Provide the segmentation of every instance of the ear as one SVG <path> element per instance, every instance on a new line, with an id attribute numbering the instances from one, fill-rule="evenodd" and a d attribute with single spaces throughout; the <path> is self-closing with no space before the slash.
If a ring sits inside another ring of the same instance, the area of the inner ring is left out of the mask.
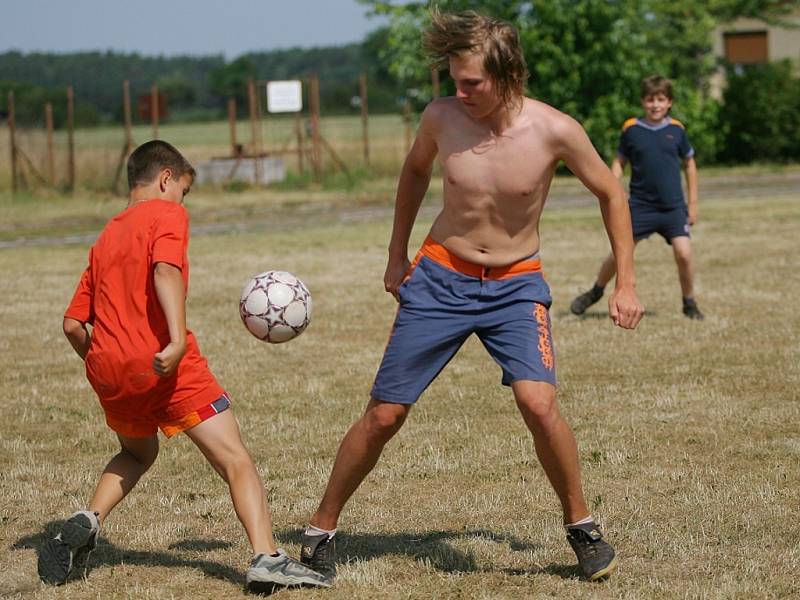
<path id="1" fill-rule="evenodd" d="M 159 188 L 162 193 L 166 192 L 167 186 L 172 178 L 171 170 L 167 168 L 162 170 L 159 174 L 158 178 Z"/>

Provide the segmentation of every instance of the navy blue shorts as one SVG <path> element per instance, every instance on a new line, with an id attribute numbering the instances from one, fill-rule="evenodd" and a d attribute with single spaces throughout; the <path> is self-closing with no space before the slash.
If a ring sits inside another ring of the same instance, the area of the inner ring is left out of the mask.
<path id="1" fill-rule="evenodd" d="M 630 209 L 633 228 L 633 237 L 636 242 L 647 238 L 654 233 L 661 235 L 669 245 L 673 238 L 683 236 L 690 237 L 690 227 L 688 221 L 688 210 L 685 205 L 666 210 L 654 207 L 630 202 Z"/>
<path id="2" fill-rule="evenodd" d="M 507 385 L 519 380 L 541 381 L 556 385 L 555 359 L 549 312 L 551 301 L 550 290 L 542 275 L 539 259 L 535 256 L 504 267 L 486 268 L 460 259 L 429 237 L 415 258 L 409 277 L 399 288 L 400 303 L 388 344 L 371 392 L 372 398 L 380 401 L 407 404 L 413 404 L 447 364 L 470 335 L 475 333 L 502 370 L 502 384 Z"/>

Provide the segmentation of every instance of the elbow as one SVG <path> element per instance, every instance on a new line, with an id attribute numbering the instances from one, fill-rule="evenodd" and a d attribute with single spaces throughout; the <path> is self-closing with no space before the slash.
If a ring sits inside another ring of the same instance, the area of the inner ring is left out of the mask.
<path id="1" fill-rule="evenodd" d="M 79 334 L 84 328 L 83 324 L 81 322 L 71 318 L 65 317 L 62 326 L 64 335 L 68 338 L 71 338 Z"/>
<path id="2" fill-rule="evenodd" d="M 163 262 L 157 262 L 154 267 L 153 270 L 154 277 L 163 278 L 178 275 L 176 276 L 180 277 L 181 271 L 178 267 L 169 263 Z"/>

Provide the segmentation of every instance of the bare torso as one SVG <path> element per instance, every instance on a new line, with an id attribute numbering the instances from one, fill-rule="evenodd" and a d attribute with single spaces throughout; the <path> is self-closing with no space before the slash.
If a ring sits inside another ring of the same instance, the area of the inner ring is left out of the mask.
<path id="1" fill-rule="evenodd" d="M 461 258 L 484 266 L 502 266 L 531 255 L 539 249 L 539 221 L 558 160 L 553 139 L 553 122 L 567 117 L 546 104 L 526 98 L 520 111 L 516 113 L 501 133 L 496 134 L 489 125 L 472 119 L 454 97 L 438 100 L 434 116 L 435 120 L 434 137 L 443 169 L 443 208 L 432 226 L 431 236 Z"/>

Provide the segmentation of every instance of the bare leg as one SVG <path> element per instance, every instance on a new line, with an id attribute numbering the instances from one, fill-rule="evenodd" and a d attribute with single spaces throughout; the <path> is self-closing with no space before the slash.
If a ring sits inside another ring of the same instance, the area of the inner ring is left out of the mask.
<path id="1" fill-rule="evenodd" d="M 276 553 L 276 545 L 273 537 L 271 517 L 262 480 L 241 438 L 238 423 L 229 409 L 193 427 L 185 432 L 200 450 L 212 466 L 228 484 L 235 511 L 245 530 L 255 554 L 263 553 L 272 554 Z"/>
<path id="2" fill-rule="evenodd" d="M 156 435 L 144 438 L 130 438 L 117 434 L 121 445 L 121 450 L 109 462 L 101 475 L 92 498 L 89 504 L 88 510 L 97 513 L 101 524 L 111 511 L 131 490 L 156 459 L 159 450 L 158 439 Z"/>
<path id="3" fill-rule="evenodd" d="M 410 405 L 396 404 L 370 400 L 362 417 L 353 424 L 341 443 L 325 492 L 318 509 L 310 522 L 314 526 L 328 530 L 336 529 L 340 513 L 346 503 L 364 479 L 374 467 L 385 445 L 402 426 L 410 410 Z"/>
<path id="4" fill-rule="evenodd" d="M 678 271 L 683 298 L 693 298 L 693 288 L 694 270 L 692 249 L 691 245 L 690 238 L 686 236 L 679 236 L 671 240 L 674 256 Z"/>
<path id="5" fill-rule="evenodd" d="M 605 287 L 616 274 L 616 267 L 614 257 L 612 253 L 611 253 L 604 259 L 597 276 L 596 285 L 599 287 Z"/>
<path id="6" fill-rule="evenodd" d="M 590 515 L 582 491 L 577 447 L 574 436 L 569 426 L 560 414 L 555 398 L 555 387 L 547 383 L 531 381 L 518 381 L 511 384 L 517 404 L 525 422 L 533 436 L 536 452 L 544 470 L 562 505 L 565 523 L 574 523 Z"/>

